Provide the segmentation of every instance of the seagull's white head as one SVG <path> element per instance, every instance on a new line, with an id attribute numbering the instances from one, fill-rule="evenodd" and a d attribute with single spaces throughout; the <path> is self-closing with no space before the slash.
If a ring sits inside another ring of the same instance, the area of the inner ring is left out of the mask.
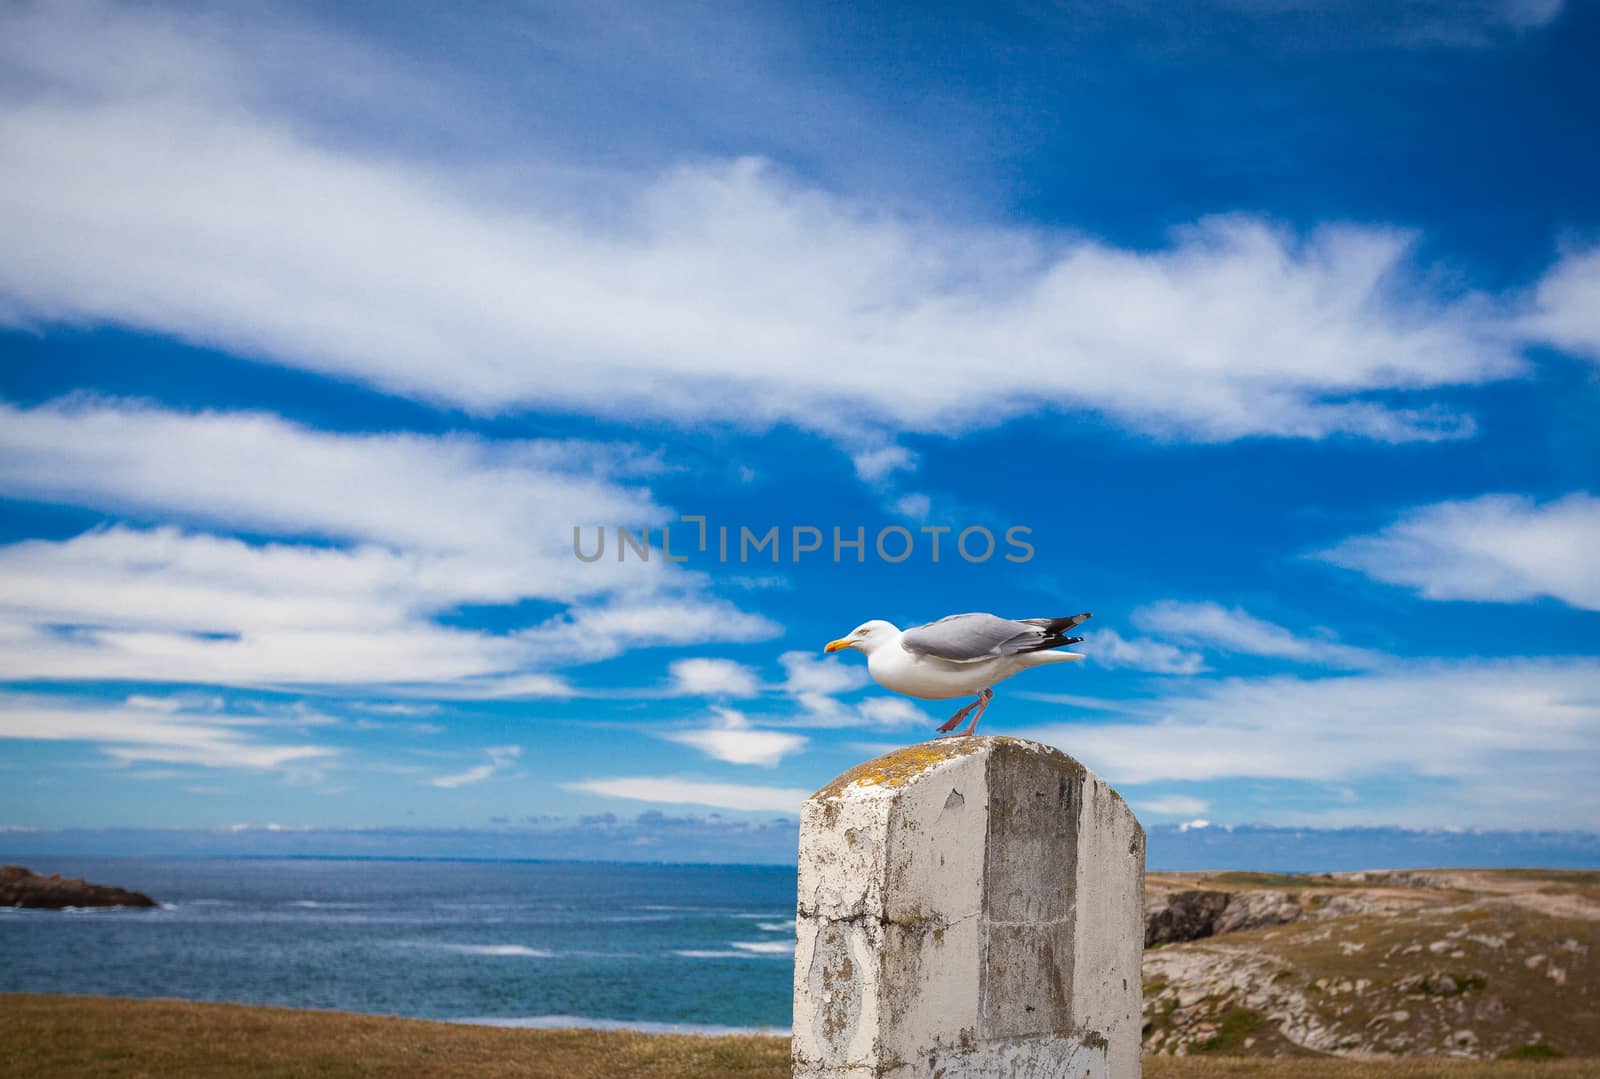
<path id="1" fill-rule="evenodd" d="M 831 641 L 825 646 L 824 651 L 830 653 L 847 648 L 855 648 L 870 656 L 876 649 L 899 640 L 900 630 L 892 624 L 883 620 L 873 620 L 862 624 L 845 637 Z"/>

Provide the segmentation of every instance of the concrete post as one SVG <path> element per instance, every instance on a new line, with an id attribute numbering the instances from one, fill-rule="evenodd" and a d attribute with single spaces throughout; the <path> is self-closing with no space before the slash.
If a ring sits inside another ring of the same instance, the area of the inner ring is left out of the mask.
<path id="1" fill-rule="evenodd" d="M 793 1075 L 799 1079 L 958 1079 L 962 1077 L 1135 1077 L 1139 1076 L 1144 832 L 1122 799 L 1084 766 L 1054 748 L 1010 737 L 969 737 L 915 744 L 857 767 L 813 795 L 802 808 L 793 1033 Z"/>

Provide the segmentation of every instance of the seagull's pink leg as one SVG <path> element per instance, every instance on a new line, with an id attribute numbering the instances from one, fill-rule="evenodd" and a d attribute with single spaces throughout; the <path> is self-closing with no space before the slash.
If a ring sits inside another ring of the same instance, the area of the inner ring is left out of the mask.
<path id="1" fill-rule="evenodd" d="M 953 716 L 937 729 L 940 733 L 948 736 L 974 708 L 978 707 L 982 700 L 981 694 L 978 699 L 957 711 Z"/>
<path id="2" fill-rule="evenodd" d="M 984 688 L 975 701 L 961 709 L 939 728 L 941 737 L 963 736 L 973 734 L 979 720 L 993 696 L 992 688 Z M 967 728 L 958 732 L 954 730 L 968 714 L 975 709 L 977 710 Z"/>
<path id="3" fill-rule="evenodd" d="M 993 696 L 992 688 L 985 688 L 981 693 L 977 705 L 977 710 L 967 728 L 962 733 L 967 736 L 974 735 L 978 724 Z"/>

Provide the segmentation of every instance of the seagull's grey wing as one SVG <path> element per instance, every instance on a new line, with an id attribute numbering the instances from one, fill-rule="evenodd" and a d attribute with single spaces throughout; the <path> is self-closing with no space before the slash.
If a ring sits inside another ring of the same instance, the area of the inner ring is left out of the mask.
<path id="1" fill-rule="evenodd" d="M 927 655 L 956 662 L 970 662 L 1001 655 L 1013 654 L 1024 649 L 1044 635 L 1040 627 L 1011 620 L 985 613 L 969 613 L 948 616 L 937 621 L 906 630 L 901 637 L 902 648 L 913 654 Z"/>

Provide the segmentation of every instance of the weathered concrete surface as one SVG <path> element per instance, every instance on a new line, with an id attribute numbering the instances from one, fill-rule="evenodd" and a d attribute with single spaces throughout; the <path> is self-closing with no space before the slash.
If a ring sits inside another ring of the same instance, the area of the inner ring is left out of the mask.
<path id="1" fill-rule="evenodd" d="M 1103 781 L 1068 756 L 1041 744 L 1005 737 L 972 737 L 916 744 L 857 767 L 812 796 L 802 811 L 795 979 L 794 1074 L 798 1079 L 911 1079 L 915 1077 L 1123 1077 L 1139 1075 L 1144 832 L 1124 802 Z"/>

